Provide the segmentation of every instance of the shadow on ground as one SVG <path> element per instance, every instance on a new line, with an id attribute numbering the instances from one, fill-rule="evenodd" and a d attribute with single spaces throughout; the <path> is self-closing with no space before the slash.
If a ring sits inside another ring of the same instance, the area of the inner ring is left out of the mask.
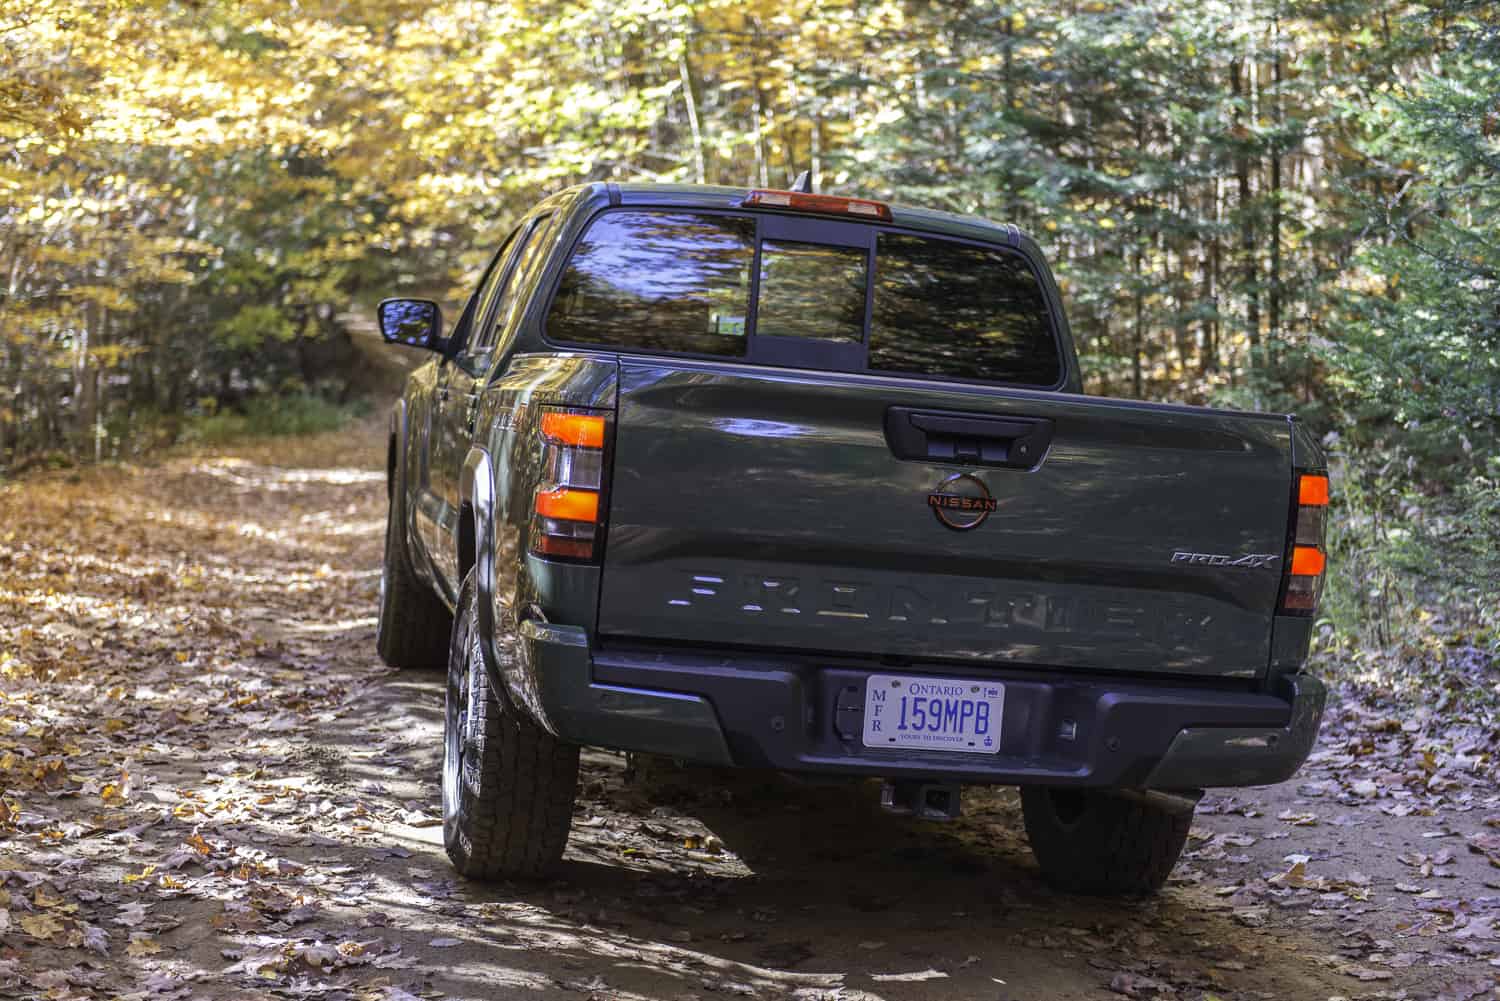
<path id="1" fill-rule="evenodd" d="M 1051 999 L 1098 997 L 1322 998 L 1340 994 L 1349 984 L 1284 933 L 1237 924 L 1229 906 L 1196 887 L 1175 887 L 1151 901 L 1104 901 L 1057 894 L 1041 883 L 1021 835 L 1018 803 L 1012 794 L 980 791 L 969 794 L 969 815 L 954 825 L 919 823 L 882 813 L 870 783 L 810 786 L 772 774 L 727 772 L 587 751 L 569 852 L 554 879 L 545 884 L 474 885 L 453 877 L 442 857 L 438 829 L 386 832 L 415 855 L 394 872 L 375 848 L 355 863 L 385 877 L 377 904 L 397 926 L 460 939 L 433 987 L 460 996 L 482 996 L 487 983 L 604 997 L 688 998 L 733 995 L 782 997 Z M 370 706 L 326 729 L 323 744 L 353 758 L 369 743 L 368 720 L 400 733 L 406 783 L 399 791 L 435 811 L 442 696 L 438 677 L 406 674 L 372 693 Z M 384 765 L 350 777 L 390 781 Z M 425 895 L 412 887 L 435 884 L 440 892 Z"/>

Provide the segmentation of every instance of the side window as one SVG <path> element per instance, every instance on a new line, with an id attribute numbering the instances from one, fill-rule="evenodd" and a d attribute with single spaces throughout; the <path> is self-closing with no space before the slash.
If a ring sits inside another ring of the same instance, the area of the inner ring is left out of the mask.
<path id="1" fill-rule="evenodd" d="M 555 238 L 562 215 L 550 215 L 537 218 L 527 234 L 495 312 L 489 321 L 487 341 L 492 348 L 503 340 L 506 349 L 515 335 L 525 303 L 525 292 L 530 287 L 536 272 Z"/>
<path id="2" fill-rule="evenodd" d="M 463 350 L 467 354 L 471 349 L 466 345 L 473 340 L 473 332 L 479 325 L 498 285 L 500 277 L 503 273 L 505 258 L 513 247 L 519 228 L 513 229 L 491 260 L 478 286 L 468 299 L 458 321 L 450 335 L 462 337 L 467 342 Z"/>
<path id="3" fill-rule="evenodd" d="M 465 348 L 465 354 L 478 355 L 487 353 L 493 345 L 493 335 L 487 319 L 494 315 L 495 303 L 501 298 L 515 267 L 515 260 L 518 252 L 525 242 L 526 223 L 511 232 L 482 290 L 473 319 L 473 331 Z"/>

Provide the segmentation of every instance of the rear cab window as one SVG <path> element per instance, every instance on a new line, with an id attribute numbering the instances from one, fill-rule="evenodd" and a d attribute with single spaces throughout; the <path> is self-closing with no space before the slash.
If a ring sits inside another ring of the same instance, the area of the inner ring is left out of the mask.
<path id="1" fill-rule="evenodd" d="M 928 233 L 839 221 L 827 227 L 836 235 L 820 243 L 818 220 L 744 212 L 623 208 L 596 215 L 574 247 L 546 317 L 546 338 L 553 342 L 625 351 L 739 358 L 753 362 L 1053 388 L 1063 383 L 1063 363 L 1052 315 L 1040 280 L 1025 257 L 1011 249 Z"/>
<path id="2" fill-rule="evenodd" d="M 903 233 L 881 233 L 877 239 L 877 272 L 869 347 L 869 366 L 872 370 L 968 378 L 1049 388 L 1062 380 L 1062 365 L 1046 299 L 1038 279 L 1022 256 L 1001 249 Z"/>

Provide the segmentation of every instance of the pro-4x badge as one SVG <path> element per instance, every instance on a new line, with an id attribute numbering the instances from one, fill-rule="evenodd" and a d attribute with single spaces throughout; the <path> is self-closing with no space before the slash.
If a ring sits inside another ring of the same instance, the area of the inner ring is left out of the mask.
<path id="1" fill-rule="evenodd" d="M 1171 558 L 1171 563 L 1178 564 L 1256 569 L 1269 567 L 1282 557 L 1278 554 L 1249 554 L 1237 557 L 1228 555 L 1197 553 L 1185 551 L 1175 551 Z"/>
<path id="2" fill-rule="evenodd" d="M 982 480 L 972 474 L 960 473 L 945 478 L 928 496 L 927 501 L 940 523 L 951 529 L 962 531 L 978 528 L 999 505 Z"/>

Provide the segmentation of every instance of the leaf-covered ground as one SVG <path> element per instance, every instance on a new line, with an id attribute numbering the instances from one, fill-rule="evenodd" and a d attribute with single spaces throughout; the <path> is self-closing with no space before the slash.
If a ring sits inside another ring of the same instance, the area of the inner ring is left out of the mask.
<path id="1" fill-rule="evenodd" d="M 877 812 L 868 788 L 804 788 L 766 777 L 726 776 L 659 763 L 630 776 L 621 756 L 589 751 L 568 855 L 558 879 L 544 885 L 473 885 L 454 878 L 439 847 L 440 678 L 387 671 L 373 655 L 374 612 L 384 508 L 379 429 L 368 425 L 335 435 L 246 445 L 224 454 L 177 455 L 156 465 L 43 475 L 0 488 L 0 998 L 556 998 L 975 999 L 1019 1001 L 1083 998 L 1490 998 L 1500 947 L 1500 820 L 1491 722 L 1391 707 L 1345 692 L 1314 761 L 1292 784 L 1208 798 L 1175 881 L 1157 900 L 1125 903 L 1061 897 L 1039 884 L 1010 793 L 970 794 L 968 817 L 949 827 L 910 824 Z M 1475 684 L 1492 684 L 1493 664 L 1475 664 Z"/>

